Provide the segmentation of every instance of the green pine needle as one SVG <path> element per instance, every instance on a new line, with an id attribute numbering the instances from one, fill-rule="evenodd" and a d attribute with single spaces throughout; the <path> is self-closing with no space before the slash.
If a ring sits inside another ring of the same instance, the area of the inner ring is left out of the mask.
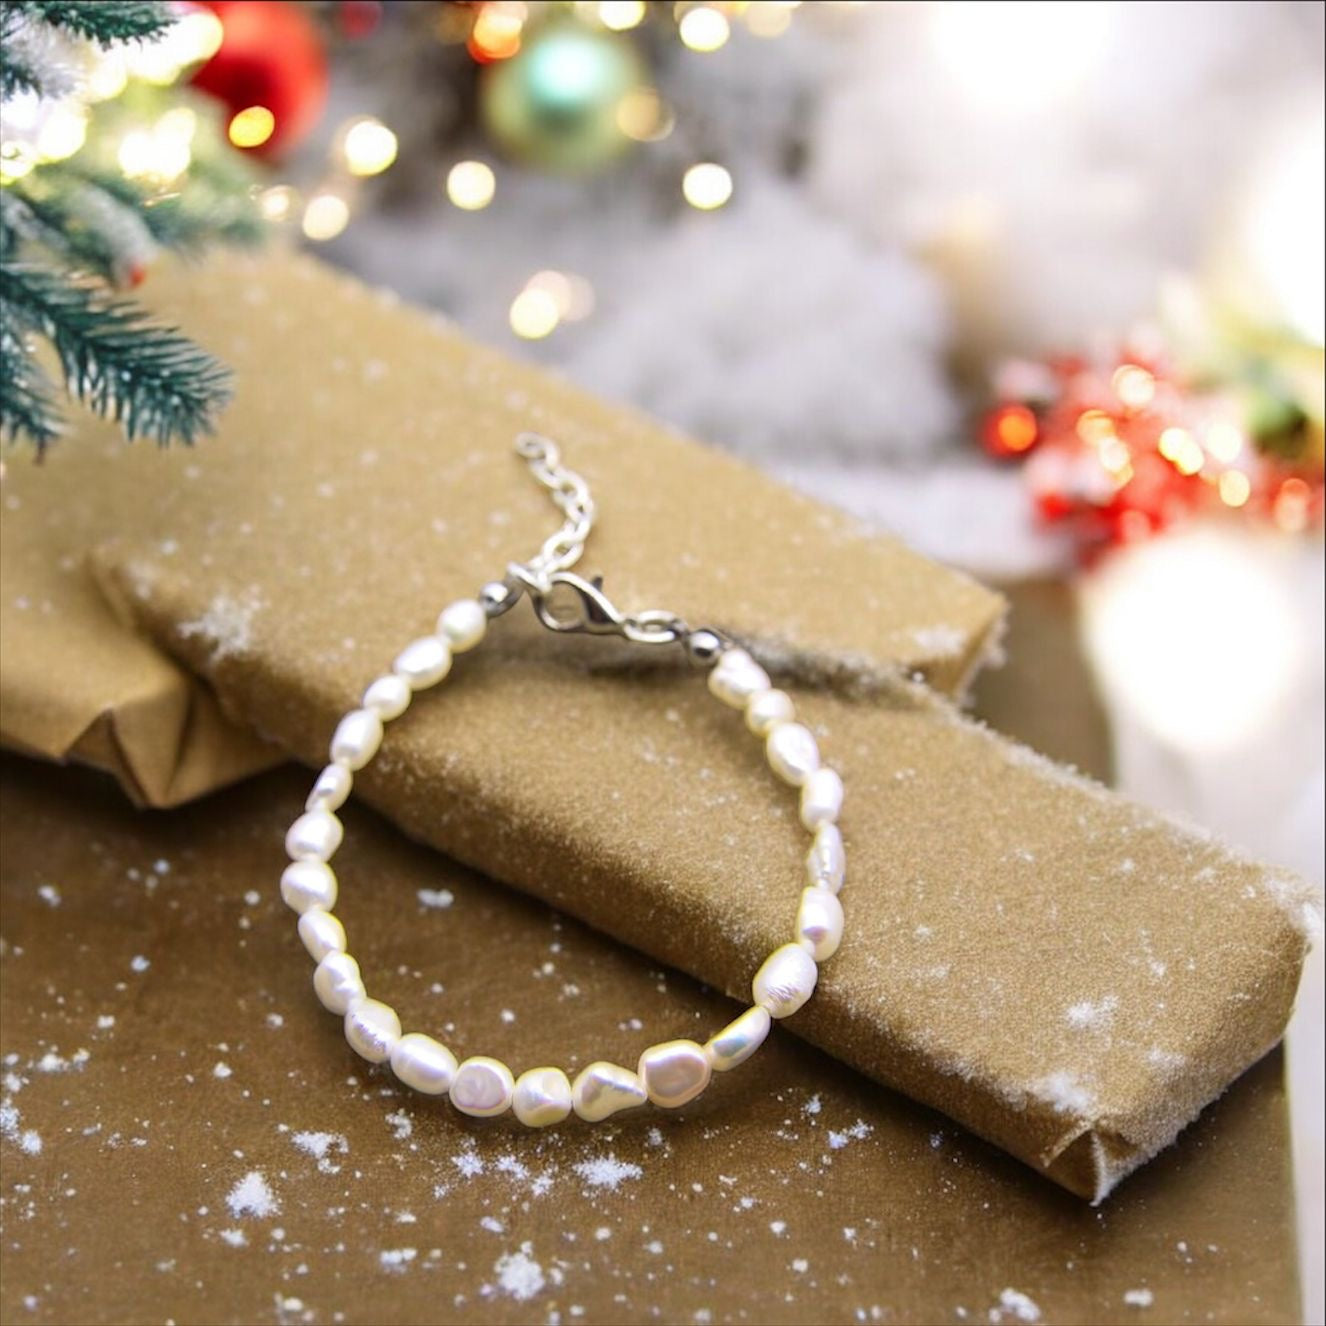
<path id="1" fill-rule="evenodd" d="M 27 262 L 0 262 L 0 304 L 4 322 L 44 336 L 51 342 L 60 360 L 68 390 L 96 412 L 121 422 L 129 438 L 152 437 L 162 444 L 175 437 L 189 443 L 211 428 L 215 414 L 230 396 L 228 370 L 174 329 L 154 322 L 136 303 L 109 296 L 92 284 L 72 281 L 55 271 Z"/>
<path id="2" fill-rule="evenodd" d="M 39 454 L 60 435 L 60 421 L 52 387 L 46 375 L 28 352 L 22 333 L 6 304 L 0 301 L 0 360 L 6 367 L 0 382 L 0 433 L 12 441 L 24 435 L 34 442 Z"/>
<path id="3" fill-rule="evenodd" d="M 6 7 L 12 12 L 23 13 L 105 46 L 130 40 L 150 39 L 162 35 L 176 20 L 167 4 L 148 0 L 10 0 Z"/>

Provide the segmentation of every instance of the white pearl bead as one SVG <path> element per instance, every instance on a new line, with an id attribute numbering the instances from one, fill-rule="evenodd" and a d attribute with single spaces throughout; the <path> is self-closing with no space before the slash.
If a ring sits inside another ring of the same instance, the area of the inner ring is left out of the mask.
<path id="1" fill-rule="evenodd" d="M 639 1060 L 638 1075 L 650 1100 L 663 1108 L 678 1108 L 698 1096 L 710 1082 L 712 1067 L 702 1046 L 692 1040 L 680 1039 L 655 1045 L 643 1052 Z"/>
<path id="2" fill-rule="evenodd" d="M 711 1037 L 704 1047 L 705 1054 L 715 1071 L 727 1071 L 739 1065 L 751 1056 L 767 1038 L 772 1022 L 768 1009 L 760 1005 L 755 1005 L 747 1010 L 725 1028 Z"/>
<path id="3" fill-rule="evenodd" d="M 332 763 L 325 767 L 318 777 L 307 798 L 305 808 L 310 811 L 320 809 L 334 812 L 344 804 L 352 788 L 353 779 L 350 770 L 342 764 Z"/>
<path id="4" fill-rule="evenodd" d="M 775 950 L 766 960 L 757 973 L 752 983 L 753 1001 L 767 1008 L 772 1017 L 781 1019 L 795 1013 L 805 1004 L 814 990 L 818 977 L 818 967 L 809 953 L 797 943 L 789 943 Z"/>
<path id="5" fill-rule="evenodd" d="M 399 654 L 393 664 L 393 671 L 407 681 L 413 691 L 429 688 L 444 678 L 451 668 L 451 651 L 446 641 L 437 636 L 426 636 L 412 642 Z"/>
<path id="6" fill-rule="evenodd" d="M 376 713 L 384 722 L 399 717 L 408 707 L 412 693 L 409 682 L 403 676 L 392 673 L 377 678 L 365 691 L 361 702 L 364 708 Z"/>
<path id="7" fill-rule="evenodd" d="M 846 861 L 841 832 L 835 824 L 824 823 L 816 830 L 814 840 L 806 858 L 807 879 L 811 885 L 825 888 L 834 893 L 841 891 L 845 876 Z"/>
<path id="8" fill-rule="evenodd" d="M 751 695 L 767 690 L 771 684 L 766 672 L 744 650 L 733 648 L 725 651 L 709 674 L 708 686 L 712 694 L 724 703 L 734 708 L 743 709 Z"/>
<path id="9" fill-rule="evenodd" d="M 766 751 L 769 763 L 776 774 L 789 784 L 799 787 L 819 766 L 819 750 L 813 734 L 803 725 L 792 722 L 784 722 L 773 727 L 767 736 Z"/>
<path id="10" fill-rule="evenodd" d="M 401 1035 L 401 1024 L 395 1009 L 378 1000 L 366 999 L 351 1007 L 346 1013 L 344 1026 L 346 1039 L 354 1051 L 371 1063 L 383 1063 L 390 1057 Z"/>
<path id="11" fill-rule="evenodd" d="M 822 962 L 833 956 L 841 942 L 844 926 L 843 909 L 837 896 L 826 888 L 808 887 L 803 890 L 795 924 L 795 933 L 799 942 L 806 946 L 816 962 Z"/>
<path id="12" fill-rule="evenodd" d="M 352 1004 L 365 998 L 366 994 L 358 963 L 349 953 L 333 951 L 320 960 L 314 974 L 313 983 L 318 998 L 329 1011 L 339 1014 L 345 1014 Z"/>
<path id="13" fill-rule="evenodd" d="M 308 860 L 294 862 L 286 868 L 281 877 L 280 886 L 282 898 L 291 909 L 301 914 L 313 908 L 318 908 L 330 911 L 335 905 L 338 894 L 337 880 L 332 870 L 325 862 Z"/>
<path id="14" fill-rule="evenodd" d="M 391 1069 L 400 1081 L 423 1094 L 440 1095 L 449 1091 L 457 1070 L 457 1061 L 453 1053 L 434 1038 L 422 1033 L 412 1032 L 401 1036 L 392 1049 L 390 1057 Z"/>
<path id="15" fill-rule="evenodd" d="M 795 714 L 793 702 L 784 691 L 776 689 L 767 689 L 751 694 L 746 706 L 745 721 L 750 731 L 759 737 L 766 737 L 775 724 L 791 721 Z"/>
<path id="16" fill-rule="evenodd" d="M 521 1122 L 531 1127 L 543 1127 L 560 1122 L 570 1115 L 573 1105 L 571 1084 L 563 1070 L 553 1067 L 542 1067 L 526 1071 L 515 1082 L 512 1104 L 513 1111 Z"/>
<path id="17" fill-rule="evenodd" d="M 330 912 L 319 909 L 310 909 L 300 916 L 297 929 L 307 951 L 315 962 L 319 962 L 331 952 L 345 952 L 347 945 L 346 935 L 341 921 Z"/>
<path id="18" fill-rule="evenodd" d="M 487 616 L 480 604 L 472 598 L 455 602 L 442 611 L 437 622 L 438 634 L 448 641 L 453 652 L 458 653 L 474 648 L 484 637 L 487 625 Z"/>
<path id="19" fill-rule="evenodd" d="M 378 714 L 368 709 L 357 709 L 345 715 L 337 726 L 331 742 L 330 753 L 333 762 L 341 764 L 352 770 L 360 770 L 375 756 L 383 737 L 383 722 Z"/>
<path id="20" fill-rule="evenodd" d="M 307 812 L 299 817 L 288 831 L 285 843 L 287 852 L 293 860 L 310 860 L 327 861 L 335 852 L 343 839 L 343 828 L 337 817 L 329 811 L 316 810 Z"/>
<path id="21" fill-rule="evenodd" d="M 844 791 L 841 777 L 832 768 L 822 767 L 808 774 L 801 787 L 800 804 L 800 817 L 804 826 L 813 833 L 821 824 L 836 822 L 841 809 Z"/>
<path id="22" fill-rule="evenodd" d="M 572 1087 L 573 1108 L 578 1116 L 590 1122 L 597 1122 L 621 1110 L 643 1104 L 648 1099 L 644 1087 L 636 1073 L 609 1062 L 597 1061 L 590 1064 L 577 1075 Z"/>
<path id="23" fill-rule="evenodd" d="M 462 1112 L 475 1117 L 491 1117 L 502 1113 L 511 1106 L 514 1089 L 514 1078 L 509 1068 L 501 1061 L 484 1056 L 476 1056 L 464 1060 L 459 1066 L 450 1088 L 450 1098 L 455 1107 Z"/>

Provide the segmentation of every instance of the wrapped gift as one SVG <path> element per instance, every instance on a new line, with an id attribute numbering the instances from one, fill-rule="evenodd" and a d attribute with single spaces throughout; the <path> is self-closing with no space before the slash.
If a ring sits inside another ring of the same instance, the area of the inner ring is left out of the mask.
<path id="1" fill-rule="evenodd" d="M 287 910 L 263 881 L 303 775 L 282 770 L 168 815 L 135 815 L 106 779 L 9 760 L 1 772 L 6 1064 L 0 1099 L 8 1221 L 0 1319 L 51 1323 L 105 1321 L 584 1323 L 733 1322 L 1225 1323 L 1229 1326 L 1299 1322 L 1287 1118 L 1277 1053 L 1249 1072 L 1173 1147 L 1096 1211 L 948 1121 L 863 1078 L 790 1036 L 778 1036 L 684 1111 L 623 1113 L 604 1124 L 529 1131 L 509 1116 L 479 1122 L 405 1088 L 349 1052 L 337 1020 L 308 996 L 308 965 Z M 346 890 L 342 913 L 379 988 L 415 1024 L 443 1026 L 459 1053 L 502 1044 L 513 1061 L 631 1054 L 641 1039 L 721 1022 L 727 1001 L 556 912 L 407 841 L 371 811 L 347 806 L 346 872 L 373 884 Z"/>
<path id="2" fill-rule="evenodd" d="M 50 612 L 12 609 L 25 566 L 69 558 L 71 580 L 86 568 L 138 650 L 145 640 L 206 687 L 233 724 L 269 744 L 230 752 L 224 776 L 269 759 L 271 745 L 320 765 L 333 724 L 408 640 L 430 629 L 439 608 L 532 554 L 557 522 L 510 449 L 525 427 L 555 436 L 594 489 L 602 514 L 584 563 L 627 609 L 666 608 L 735 634 L 778 675 L 847 782 L 849 938 L 791 1029 L 877 1080 L 941 1110 L 1076 1192 L 1098 1200 L 1278 1042 L 1297 986 L 1311 899 L 1299 881 L 1231 854 L 1215 840 L 1140 809 L 965 718 L 950 699 L 994 648 L 999 598 L 727 459 L 466 341 L 450 329 L 305 260 L 221 259 L 156 289 L 161 308 L 236 366 L 240 391 L 218 436 L 198 451 L 130 449 L 91 424 L 36 469 L 12 465 L 7 480 L 5 634 L 21 637 L 3 687 L 2 731 L 16 746 L 54 752 L 90 715 L 65 713 L 49 656 L 64 603 L 52 590 Z M 418 701 L 358 783 L 365 797 L 411 834 L 740 999 L 767 950 L 788 938 L 805 845 L 790 798 L 774 784 L 736 715 L 715 704 L 683 661 L 592 639 L 550 637 L 522 607 L 494 625 L 484 648 L 461 660 L 443 691 Z M 375 886 L 345 859 L 343 894 Z M 179 726 L 160 741 L 182 751 Z M 83 666 L 97 667 L 89 632 Z"/>

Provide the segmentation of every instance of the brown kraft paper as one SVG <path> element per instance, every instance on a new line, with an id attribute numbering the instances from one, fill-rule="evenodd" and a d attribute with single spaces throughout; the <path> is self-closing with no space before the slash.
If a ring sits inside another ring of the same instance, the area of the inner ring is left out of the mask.
<path id="1" fill-rule="evenodd" d="M 777 1031 L 754 1058 L 681 1112 L 629 1112 L 603 1123 L 529 1132 L 511 1118 L 471 1120 L 358 1059 L 314 996 L 292 917 L 266 882 L 272 845 L 306 779 L 286 769 L 168 815 L 135 813 L 97 776 L 8 761 L 3 773 L 3 1010 L 6 1225 L 0 1320 L 18 1322 L 548 1323 L 848 1323 L 1263 1324 L 1299 1322 L 1288 1128 L 1279 1053 L 1267 1057 L 1102 1210 L 1093 1210 L 965 1131 Z M 724 997 L 403 838 L 368 809 L 347 807 L 343 914 L 361 958 L 408 1023 L 446 1035 L 461 1054 L 502 1044 L 515 1062 L 576 1062 L 598 1052 L 627 1059 L 640 1042 L 713 1027 L 732 1011 Z"/>
<path id="2" fill-rule="evenodd" d="M 584 568 L 608 570 L 607 590 L 627 608 L 666 607 L 744 638 L 789 687 L 848 786 L 848 937 L 808 1007 L 786 1025 L 871 1076 L 937 1107 L 1074 1191 L 1098 1200 L 1278 1041 L 1293 998 L 1304 946 L 1305 893 L 1298 882 L 1243 860 L 989 733 L 898 672 L 918 669 L 936 685 L 958 688 L 989 646 L 999 601 L 740 467 L 481 349 L 309 262 L 226 260 L 161 293 L 163 306 L 237 366 L 241 392 L 207 451 L 156 456 L 110 447 L 103 431 L 70 441 L 41 474 L 10 475 L 31 508 L 60 465 L 66 483 L 95 486 L 100 471 L 133 466 L 135 505 L 111 522 L 122 534 L 94 549 L 96 575 L 122 617 L 211 684 L 225 712 L 311 764 L 321 763 L 332 724 L 409 639 L 429 629 L 438 608 L 531 553 L 557 522 L 508 448 L 524 426 L 554 434 L 594 488 L 602 514 Z M 358 789 L 411 833 L 742 999 L 764 954 L 789 937 L 805 844 L 788 791 L 776 784 L 736 714 L 717 705 L 682 663 L 592 640 L 551 638 L 522 605 L 395 727 Z"/>

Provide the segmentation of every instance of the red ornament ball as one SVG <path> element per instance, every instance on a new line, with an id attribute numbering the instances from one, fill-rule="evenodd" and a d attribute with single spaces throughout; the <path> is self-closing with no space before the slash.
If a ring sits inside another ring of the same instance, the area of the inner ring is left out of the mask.
<path id="1" fill-rule="evenodd" d="M 212 0 L 206 6 L 220 18 L 224 34 L 218 51 L 193 75 L 193 84 L 222 103 L 232 116 L 258 106 L 270 111 L 274 121 L 271 134 L 253 148 L 264 155 L 278 155 L 298 145 L 316 125 L 325 105 L 328 87 L 328 65 L 324 42 L 303 6 L 283 0 Z"/>

